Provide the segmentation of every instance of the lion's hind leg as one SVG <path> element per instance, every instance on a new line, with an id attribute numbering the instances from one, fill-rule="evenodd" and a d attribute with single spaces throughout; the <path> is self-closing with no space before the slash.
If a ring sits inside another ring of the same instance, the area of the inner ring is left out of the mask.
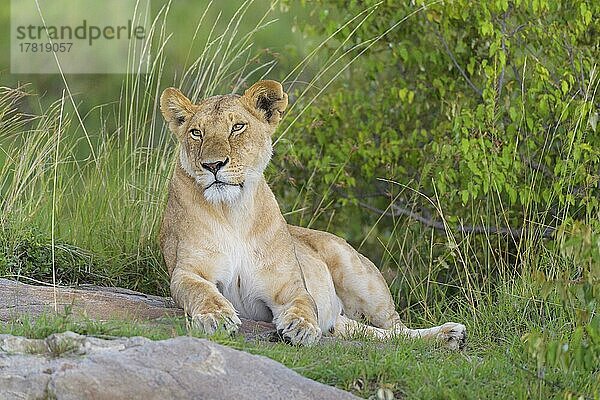
<path id="1" fill-rule="evenodd" d="M 334 328 L 331 332 L 333 336 L 346 339 L 358 336 L 364 336 L 376 339 L 388 339 L 398 335 L 394 330 L 388 330 L 381 328 L 379 328 L 356 321 L 343 315 L 339 315 L 335 323 Z"/>
<path id="2" fill-rule="evenodd" d="M 343 258 L 347 260 L 345 268 L 337 268 L 346 274 L 341 279 L 354 290 L 340 297 L 344 305 L 344 309 L 350 311 L 349 316 L 359 319 L 362 315 L 375 326 L 369 326 L 345 317 L 339 320 L 340 324 L 338 328 L 345 332 L 352 330 L 366 333 L 370 336 L 377 338 L 384 339 L 400 335 L 412 338 L 437 339 L 445 342 L 449 348 L 454 350 L 462 348 L 466 342 L 466 329 L 464 325 L 450 322 L 435 327 L 423 329 L 410 329 L 403 324 L 396 310 L 388 287 L 376 266 L 367 258 L 346 244 L 346 248 L 340 249 Z M 358 266 L 356 262 L 360 262 L 363 266 Z"/>
<path id="3" fill-rule="evenodd" d="M 447 323 L 440 326 L 424 329 L 409 329 L 402 323 L 389 289 L 385 280 L 376 266 L 367 258 L 361 254 L 341 238 L 331 234 L 304 228 L 290 226 L 290 231 L 295 238 L 313 250 L 315 256 L 323 260 L 329 271 L 335 287 L 335 291 L 343 306 L 343 315 L 338 316 L 334 325 L 334 336 L 347 337 L 363 334 L 378 339 L 386 339 L 396 336 L 405 336 L 411 338 L 438 339 L 447 341 L 449 348 L 459 348 L 464 344 L 466 337 L 466 330 L 463 324 Z M 357 321 L 363 319 L 367 321 L 368 325 Z"/>
<path id="4" fill-rule="evenodd" d="M 344 315 L 354 320 L 364 319 L 377 328 L 390 329 L 401 324 L 400 317 L 395 309 L 395 305 L 385 279 L 375 265 L 357 251 L 344 240 L 330 233 L 292 226 L 290 226 L 290 231 L 295 238 L 310 248 L 316 258 L 323 260 L 329 271 L 335 287 L 335 291 L 343 306 Z"/>
<path id="5" fill-rule="evenodd" d="M 401 337 L 431 339 L 436 339 L 445 342 L 448 348 L 452 350 L 457 350 L 463 347 L 466 341 L 466 330 L 464 325 L 450 322 L 443 325 L 425 329 L 411 329 L 407 328 L 403 325 L 398 326 L 393 329 L 387 329 L 379 328 L 362 323 L 349 318 L 341 314 L 337 319 L 332 334 L 337 337 L 346 338 L 350 338 L 358 336 L 366 336 L 375 339 L 385 340 L 395 337 Z"/>
<path id="6" fill-rule="evenodd" d="M 466 342 L 466 327 L 460 323 L 449 322 L 442 325 L 430 328 L 422 329 L 411 329 L 404 327 L 397 330 L 399 334 L 402 334 L 412 338 L 437 339 L 446 342 L 447 347 L 453 350 L 457 350 L 463 348 Z"/>

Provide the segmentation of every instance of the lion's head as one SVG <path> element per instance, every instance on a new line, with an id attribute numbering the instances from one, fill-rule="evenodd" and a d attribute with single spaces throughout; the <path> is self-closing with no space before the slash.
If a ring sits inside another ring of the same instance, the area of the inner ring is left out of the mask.
<path id="1" fill-rule="evenodd" d="M 180 141 L 180 162 L 182 167 L 200 186 L 206 199 L 213 203 L 235 201 L 243 191 L 259 181 L 272 153 L 271 137 L 288 103 L 288 98 L 280 83 L 273 81 L 261 81 L 248 88 L 243 95 L 223 95 L 211 97 L 194 104 L 176 88 L 166 88 L 161 96 L 160 105 L 162 113 L 171 131 Z"/>

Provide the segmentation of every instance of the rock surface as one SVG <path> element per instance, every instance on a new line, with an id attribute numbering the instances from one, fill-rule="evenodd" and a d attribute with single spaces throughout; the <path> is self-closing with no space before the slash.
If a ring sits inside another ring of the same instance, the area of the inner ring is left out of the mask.
<path id="1" fill-rule="evenodd" d="M 64 314 L 67 309 L 74 317 L 85 317 L 97 320 L 106 320 L 115 319 L 139 321 L 159 321 L 165 318 L 183 316 L 183 310 L 177 307 L 171 298 L 149 295 L 127 289 L 102 287 L 90 285 L 83 285 L 76 289 L 57 286 L 36 286 L 5 279 L 0 279 L 0 323 L 27 316 L 36 317 L 46 313 L 55 313 Z M 266 339 L 275 333 L 275 326 L 270 323 L 242 319 L 240 333 L 248 339 Z"/>
<path id="2" fill-rule="evenodd" d="M 67 306 L 74 314 L 87 316 L 93 319 L 153 319 L 170 316 L 183 315 L 183 310 L 179 309 L 170 298 L 148 295 L 126 289 L 116 288 L 106 288 L 89 285 L 81 286 L 81 290 L 57 286 L 35 286 L 0 278 L 0 320 L 5 321 L 16 315 L 29 314 L 33 316 L 37 316 L 45 312 L 55 312 L 62 313 Z"/>
<path id="3" fill-rule="evenodd" d="M 129 399 L 151 400 L 158 399 L 356 399 L 351 394 L 316 382 L 303 377 L 278 363 L 265 357 L 252 355 L 216 344 L 207 340 L 183 336 L 161 341 L 154 341 L 139 337 L 108 340 L 83 336 L 70 332 L 53 334 L 45 339 L 29 339 L 7 335 L 0 335 L 0 399 L 110 400 Z"/>

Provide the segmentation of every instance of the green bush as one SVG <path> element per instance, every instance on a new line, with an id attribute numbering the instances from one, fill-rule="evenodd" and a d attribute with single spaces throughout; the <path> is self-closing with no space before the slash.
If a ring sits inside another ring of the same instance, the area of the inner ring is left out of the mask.
<path id="1" fill-rule="evenodd" d="M 287 168 L 294 181 L 278 190 L 290 205 L 290 220 L 336 231 L 356 244 L 363 244 L 366 235 L 369 256 L 383 253 L 381 265 L 396 267 L 391 275 L 401 306 L 429 314 L 431 305 L 447 302 L 449 297 L 469 303 L 475 319 L 482 304 L 521 295 L 536 303 L 530 307 L 514 299 L 515 308 L 539 314 L 522 316 L 540 322 L 537 330 L 510 319 L 501 327 L 522 334 L 531 356 L 537 361 L 539 378 L 549 369 L 597 374 L 600 357 L 600 329 L 597 308 L 600 297 L 600 140 L 597 62 L 600 58 L 600 3 L 588 1 L 504 1 L 476 2 L 456 0 L 431 3 L 328 0 L 307 3 L 320 22 L 300 26 L 308 34 L 334 35 L 328 46 L 329 61 L 346 52 L 339 64 L 351 63 L 338 80 L 307 109 L 284 137 L 283 158 L 277 169 Z M 556 321 L 567 315 L 565 330 L 542 330 L 545 318 Z M 326 86 L 331 75 L 310 83 L 318 87 Z"/>
<path id="2" fill-rule="evenodd" d="M 566 268 L 556 271 L 552 274 L 541 274 L 536 277 L 543 290 L 540 297 L 559 301 L 571 316 L 572 328 L 568 335 L 560 337 L 537 329 L 523 336 L 525 342 L 531 355 L 537 362 L 539 375 L 549 368 L 553 368 L 568 371 L 579 371 L 597 374 L 600 363 L 600 318 L 597 313 L 598 302 L 600 301 L 600 235 L 585 224 L 574 222 L 570 232 L 560 231 L 558 252 L 566 264 L 571 264 L 573 268 Z M 573 270 L 577 271 L 576 275 L 569 274 Z"/>
<path id="3" fill-rule="evenodd" d="M 600 59 L 599 22 L 600 5 L 596 2 L 512 1 L 473 2 L 460 0 L 438 2 L 420 8 L 412 2 L 392 2 L 332 0 L 309 5 L 321 22 L 301 26 L 307 33 L 333 34 L 341 24 L 372 6 L 372 14 L 357 19 L 339 32 L 328 53 L 349 52 L 343 63 L 364 51 L 339 79 L 333 90 L 328 90 L 300 117 L 298 127 L 286 138 L 294 144 L 288 149 L 290 171 L 297 181 L 306 181 L 314 170 L 320 175 L 301 190 L 312 192 L 302 206 L 312 212 L 328 203 L 330 208 L 320 221 L 324 226 L 335 210 L 337 225 L 351 228 L 350 237 L 356 241 L 364 234 L 359 227 L 365 223 L 354 208 L 340 208 L 349 201 L 367 200 L 372 205 L 384 210 L 392 199 L 399 215 L 410 209 L 437 221 L 442 218 L 427 198 L 443 211 L 445 221 L 456 231 L 494 233 L 493 226 L 503 232 L 510 226 L 514 237 L 530 232 L 532 237 L 549 237 L 564 220 L 596 220 L 600 207 L 600 137 L 598 127 L 598 101 L 595 94 L 599 80 L 596 62 Z M 422 192 L 422 196 L 376 178 L 394 180 Z M 390 31 L 396 21 L 403 21 Z"/>

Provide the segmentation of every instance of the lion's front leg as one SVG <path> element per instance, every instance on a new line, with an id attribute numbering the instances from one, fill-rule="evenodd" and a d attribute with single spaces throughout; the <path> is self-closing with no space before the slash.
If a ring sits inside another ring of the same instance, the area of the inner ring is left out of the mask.
<path id="1" fill-rule="evenodd" d="M 311 345 L 317 342 L 321 336 L 321 329 L 319 328 L 316 305 L 313 299 L 304 287 L 301 280 L 289 280 L 278 285 L 277 280 L 273 280 L 271 289 L 272 295 L 270 301 L 270 306 L 274 317 L 273 321 L 279 333 L 284 339 L 292 344 Z"/>
<path id="2" fill-rule="evenodd" d="M 191 316 L 193 326 L 207 334 L 213 334 L 220 328 L 230 332 L 236 332 L 241 324 L 233 305 L 219 292 L 215 284 L 192 272 L 181 268 L 175 268 L 171 278 L 171 293 L 176 303 L 184 309 L 187 315 Z"/>

